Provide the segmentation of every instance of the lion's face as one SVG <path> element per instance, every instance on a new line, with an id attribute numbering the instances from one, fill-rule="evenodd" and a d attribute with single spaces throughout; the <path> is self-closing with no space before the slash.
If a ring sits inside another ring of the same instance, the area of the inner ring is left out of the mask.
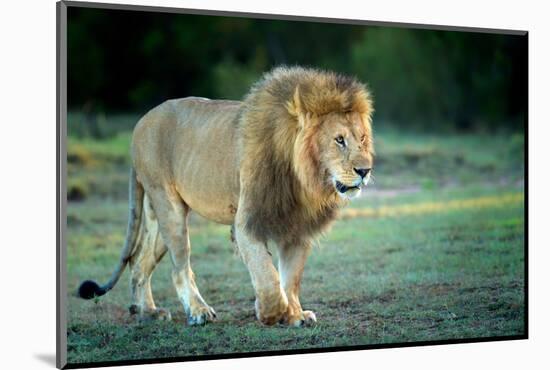
<path id="1" fill-rule="evenodd" d="M 360 194 L 362 186 L 366 186 L 369 180 L 373 162 L 373 149 L 370 126 L 358 113 L 341 114 L 333 113 L 325 116 L 320 123 L 320 130 L 318 138 L 320 165 L 326 178 L 324 179 L 327 186 L 331 186 L 343 199 L 352 199 Z"/>

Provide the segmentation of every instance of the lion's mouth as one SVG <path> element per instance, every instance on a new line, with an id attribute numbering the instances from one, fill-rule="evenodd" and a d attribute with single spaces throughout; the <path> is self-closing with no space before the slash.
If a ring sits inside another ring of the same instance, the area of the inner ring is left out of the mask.
<path id="1" fill-rule="evenodd" d="M 342 193 L 343 194 L 350 190 L 355 189 L 360 189 L 359 186 L 349 186 L 345 185 L 339 181 L 335 181 L 335 186 L 338 192 Z"/>

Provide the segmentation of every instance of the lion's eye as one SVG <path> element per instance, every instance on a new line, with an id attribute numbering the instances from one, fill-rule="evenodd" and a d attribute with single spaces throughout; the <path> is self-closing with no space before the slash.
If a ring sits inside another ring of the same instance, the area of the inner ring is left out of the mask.
<path id="1" fill-rule="evenodd" d="M 343 137 L 343 136 L 339 135 L 341 136 L 336 137 L 335 140 L 339 145 L 344 146 L 345 146 L 345 141 Z"/>
<path id="2" fill-rule="evenodd" d="M 361 144 L 364 144 L 366 139 L 366 135 L 362 135 L 364 136 L 361 136 Z"/>

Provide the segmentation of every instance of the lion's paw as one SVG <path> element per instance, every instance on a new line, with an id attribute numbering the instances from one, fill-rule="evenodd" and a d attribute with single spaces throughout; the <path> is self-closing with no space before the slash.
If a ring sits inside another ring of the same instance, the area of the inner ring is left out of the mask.
<path id="1" fill-rule="evenodd" d="M 148 313 L 153 320 L 164 321 L 171 321 L 171 314 L 168 310 L 161 308 L 157 308 L 154 312 Z"/>
<path id="2" fill-rule="evenodd" d="M 203 307 L 198 307 L 193 310 L 188 316 L 188 320 L 187 321 L 190 326 L 204 325 L 208 322 L 216 321 L 217 316 L 215 311 L 212 307 L 208 306 L 201 306 Z"/>
<path id="3" fill-rule="evenodd" d="M 313 325 L 317 322 L 316 316 L 314 312 L 312 311 L 306 310 L 308 311 L 303 311 L 304 319 L 304 323 L 306 326 Z"/>
<path id="4" fill-rule="evenodd" d="M 256 299 L 255 306 L 256 316 L 259 321 L 264 325 L 270 326 L 281 322 L 284 318 L 288 309 L 288 302 L 284 296 L 284 299 L 272 300 L 269 305 L 265 305 L 262 309 L 259 299 Z"/>
<path id="5" fill-rule="evenodd" d="M 140 310 L 137 305 L 133 305 L 129 307 L 130 314 L 134 315 L 138 315 L 139 320 L 143 322 L 154 321 L 171 321 L 171 314 L 168 310 L 161 308 L 157 308 L 153 310 Z"/>
<path id="6" fill-rule="evenodd" d="M 317 321 L 315 313 L 312 311 L 302 311 L 301 314 L 291 318 L 287 318 L 284 323 L 285 323 L 290 326 L 297 327 L 302 327 L 314 325 Z"/>

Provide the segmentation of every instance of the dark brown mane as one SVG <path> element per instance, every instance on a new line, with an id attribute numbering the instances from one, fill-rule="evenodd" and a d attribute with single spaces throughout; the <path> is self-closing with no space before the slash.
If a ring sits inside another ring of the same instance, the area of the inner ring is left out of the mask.
<path id="1" fill-rule="evenodd" d="M 241 132 L 241 176 L 244 191 L 241 193 L 248 217 L 246 225 L 247 230 L 260 241 L 273 240 L 280 243 L 293 244 L 307 243 L 310 239 L 324 230 L 335 217 L 340 201 L 334 191 L 328 192 L 316 186 L 322 176 L 319 169 L 317 148 L 314 139 L 318 126 L 300 128 L 300 116 L 320 116 L 333 112 L 343 113 L 356 112 L 362 115 L 370 122 L 372 104 L 367 88 L 355 79 L 330 72 L 295 67 L 291 68 L 282 67 L 264 75 L 262 79 L 254 85 L 244 101 L 239 123 Z M 297 150 L 295 144 L 300 137 L 300 141 Z M 311 182 L 312 186 L 305 186 L 304 182 Z"/>

